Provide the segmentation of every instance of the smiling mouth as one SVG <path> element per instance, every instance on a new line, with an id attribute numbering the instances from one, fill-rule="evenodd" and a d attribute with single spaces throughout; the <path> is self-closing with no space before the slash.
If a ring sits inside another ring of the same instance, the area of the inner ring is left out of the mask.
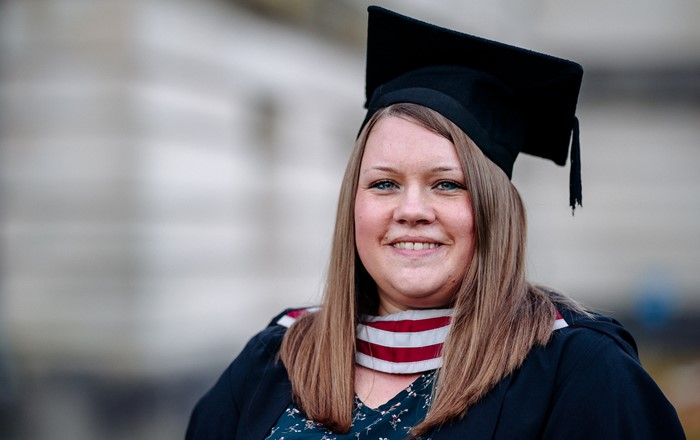
<path id="1" fill-rule="evenodd" d="M 433 249 L 441 245 L 438 243 L 411 242 L 398 242 L 392 244 L 393 248 L 412 250 L 418 250 Z"/>

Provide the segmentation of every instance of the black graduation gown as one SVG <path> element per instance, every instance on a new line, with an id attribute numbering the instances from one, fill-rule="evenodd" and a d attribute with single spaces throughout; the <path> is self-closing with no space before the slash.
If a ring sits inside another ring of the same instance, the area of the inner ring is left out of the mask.
<path id="1" fill-rule="evenodd" d="M 471 407 L 465 417 L 441 428 L 432 434 L 432 440 L 531 439 L 685 439 L 684 434 L 675 410 L 639 362 L 634 339 L 616 320 L 601 316 L 591 319 L 566 311 L 561 312 L 570 327 L 556 330 L 547 346 L 532 349 L 520 369 L 504 379 L 478 403 Z M 263 440 L 291 401 L 291 386 L 284 366 L 276 358 L 286 328 L 276 324 L 276 317 L 267 328 L 252 339 L 214 385 L 199 401 L 193 411 L 186 435 L 186 440 L 220 439 Z"/>

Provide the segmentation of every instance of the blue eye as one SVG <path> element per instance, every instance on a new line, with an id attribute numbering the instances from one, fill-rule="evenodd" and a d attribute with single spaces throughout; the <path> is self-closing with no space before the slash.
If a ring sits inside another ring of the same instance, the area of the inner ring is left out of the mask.
<path id="1" fill-rule="evenodd" d="M 393 189 L 397 186 L 392 182 L 387 180 L 382 180 L 384 181 L 379 181 L 374 183 L 369 187 L 371 188 L 381 190 L 388 190 Z"/>
<path id="2" fill-rule="evenodd" d="M 464 189 L 464 186 L 456 182 L 452 181 L 441 181 L 436 184 L 436 188 L 442 190 L 449 191 L 453 191 L 457 189 Z"/>

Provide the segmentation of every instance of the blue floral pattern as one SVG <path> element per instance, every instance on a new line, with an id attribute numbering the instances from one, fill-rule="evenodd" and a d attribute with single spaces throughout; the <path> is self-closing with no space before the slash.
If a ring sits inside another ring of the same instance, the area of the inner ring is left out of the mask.
<path id="1" fill-rule="evenodd" d="M 431 371 L 423 374 L 410 385 L 389 401 L 375 409 L 367 407 L 356 395 L 352 419 L 352 426 L 350 432 L 345 434 L 338 434 L 329 430 L 321 424 L 309 419 L 293 403 L 288 406 L 268 435 L 265 440 L 402 440 L 407 438 L 411 428 L 424 419 L 431 404 L 432 390 L 435 372 Z"/>

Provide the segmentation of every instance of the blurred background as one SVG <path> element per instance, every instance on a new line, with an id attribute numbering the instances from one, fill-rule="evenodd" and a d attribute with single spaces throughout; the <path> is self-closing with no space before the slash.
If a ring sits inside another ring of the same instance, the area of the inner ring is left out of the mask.
<path id="1" fill-rule="evenodd" d="M 0 439 L 182 439 L 192 406 L 254 333 L 282 308 L 319 302 L 341 176 L 363 114 L 366 0 L 0 0 Z M 568 207 L 568 170 L 531 157 L 519 157 L 513 178 L 529 210 L 530 278 L 563 291 L 621 320 L 638 338 L 642 360 L 679 411 L 689 438 L 700 438 L 700 144 L 700 6 L 696 0 L 588 0 L 442 0 L 386 1 L 373 2 L 441 25 L 576 60 L 586 68 L 578 113 L 581 123 L 584 205 L 573 217 Z"/>

